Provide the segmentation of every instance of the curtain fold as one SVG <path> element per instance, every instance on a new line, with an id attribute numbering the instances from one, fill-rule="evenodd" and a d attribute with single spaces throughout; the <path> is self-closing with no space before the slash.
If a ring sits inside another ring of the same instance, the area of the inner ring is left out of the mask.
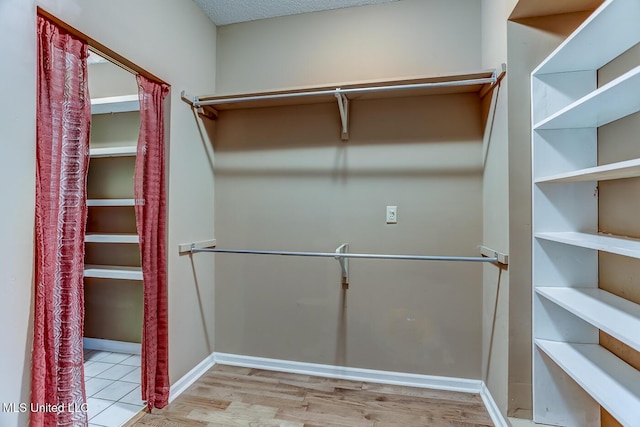
<path id="1" fill-rule="evenodd" d="M 87 416 L 83 405 L 85 401 L 82 340 L 84 316 L 83 270 L 84 262 L 84 238 L 87 213 L 86 202 L 86 181 L 89 159 L 89 133 L 91 118 L 91 107 L 87 83 L 87 67 L 88 45 L 44 18 L 38 15 L 38 83 L 36 165 L 35 256 L 34 335 L 32 357 L 31 413 L 30 425 L 34 427 L 51 426 L 81 426 L 87 424 Z"/>
<path id="2" fill-rule="evenodd" d="M 147 401 L 148 408 L 161 408 L 167 405 L 169 396 L 168 359 L 168 320 L 166 254 L 165 244 L 166 232 L 166 222 L 164 136 L 164 100 L 169 91 L 168 85 L 159 83 L 137 75 L 141 122 L 137 150 L 135 173 L 136 223 L 139 236 L 144 286 L 144 306 L 142 340 L 142 398 Z"/>

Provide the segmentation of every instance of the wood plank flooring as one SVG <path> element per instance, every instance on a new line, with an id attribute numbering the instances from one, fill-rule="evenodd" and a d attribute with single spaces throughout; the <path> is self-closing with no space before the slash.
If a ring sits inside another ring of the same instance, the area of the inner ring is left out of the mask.
<path id="1" fill-rule="evenodd" d="M 216 365 L 164 409 L 145 414 L 128 425 L 139 427 L 183 427 L 248 426 L 317 427 L 321 426 L 362 427 L 384 426 L 395 427 L 441 426 L 468 427 L 493 426 L 479 395 L 333 379 L 247 368 Z"/>

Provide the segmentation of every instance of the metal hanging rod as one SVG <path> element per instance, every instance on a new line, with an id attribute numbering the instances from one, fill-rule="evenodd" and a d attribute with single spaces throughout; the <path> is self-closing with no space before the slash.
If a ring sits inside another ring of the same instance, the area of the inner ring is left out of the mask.
<path id="1" fill-rule="evenodd" d="M 203 252 L 225 253 L 246 254 L 291 256 L 312 257 L 341 258 L 387 259 L 400 260 L 458 261 L 469 262 L 498 262 L 498 257 L 484 257 L 442 256 L 411 255 L 397 254 L 372 254 L 350 253 L 312 252 L 281 251 L 263 250 L 227 249 L 205 248 L 195 248 L 191 250 L 192 253 Z"/>
<path id="2" fill-rule="evenodd" d="M 487 84 L 494 84 L 497 80 L 495 73 L 490 77 L 477 79 L 457 80 L 437 82 L 396 85 L 364 87 L 358 88 L 349 88 L 345 89 L 339 88 L 328 90 L 283 93 L 222 98 L 206 100 L 200 100 L 198 96 L 191 99 L 186 99 L 196 108 L 204 106 L 254 101 L 293 98 L 315 96 L 332 96 L 380 92 L 391 91 L 434 88 L 463 86 Z"/>

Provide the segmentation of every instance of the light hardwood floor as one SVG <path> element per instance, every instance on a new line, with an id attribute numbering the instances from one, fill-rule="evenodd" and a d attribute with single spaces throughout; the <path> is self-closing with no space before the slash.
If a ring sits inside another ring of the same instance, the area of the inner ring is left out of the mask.
<path id="1" fill-rule="evenodd" d="M 493 425 L 479 395 L 350 381 L 246 368 L 216 365 L 164 409 L 145 414 L 128 425 L 142 427 L 272 426 L 302 427 L 329 426 L 359 427 L 364 426 L 415 427 L 421 426 L 438 427 L 442 426 L 471 427 Z"/>

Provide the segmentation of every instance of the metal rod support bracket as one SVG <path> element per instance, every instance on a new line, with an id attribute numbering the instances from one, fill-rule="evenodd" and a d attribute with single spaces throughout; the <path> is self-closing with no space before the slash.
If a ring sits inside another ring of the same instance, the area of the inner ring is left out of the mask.
<path id="1" fill-rule="evenodd" d="M 344 243 L 338 247 L 335 252 L 336 254 L 335 259 L 339 261 L 341 269 L 342 279 L 341 281 L 343 289 L 348 289 L 349 285 L 349 259 L 346 257 L 338 255 L 340 254 L 344 254 L 348 253 L 348 249 L 349 245 L 346 243 Z"/>
<path id="2" fill-rule="evenodd" d="M 341 121 L 341 138 L 344 142 L 349 139 L 348 129 L 349 131 L 349 100 L 346 95 L 343 94 L 340 88 L 336 88 L 335 92 L 335 96 L 337 100 L 338 104 Z"/>

